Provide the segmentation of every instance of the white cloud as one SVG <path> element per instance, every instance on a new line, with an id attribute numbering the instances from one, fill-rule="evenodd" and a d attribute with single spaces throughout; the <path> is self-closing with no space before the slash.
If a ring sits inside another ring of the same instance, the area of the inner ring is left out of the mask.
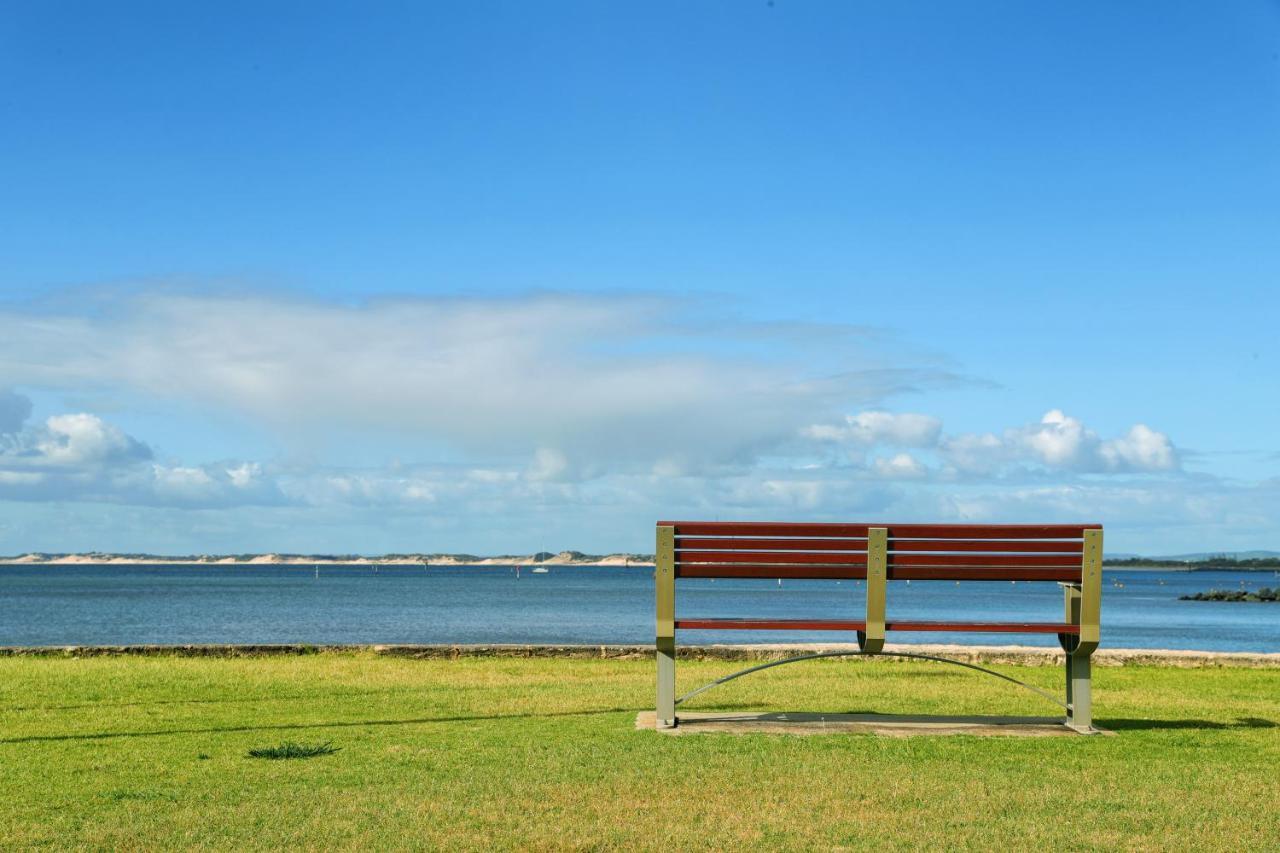
<path id="1" fill-rule="evenodd" d="M 43 422 L 0 437 L 0 500 L 119 503 L 143 506 L 176 506 L 199 507 L 281 503 L 281 496 L 271 478 L 263 476 L 263 467 L 255 462 L 190 465 L 155 462 L 152 448 L 99 417 L 85 412 L 51 416 Z"/>
<path id="2" fill-rule="evenodd" d="M 902 495 L 875 483 L 907 483 L 923 498 L 936 486 L 955 490 L 961 482 L 1018 483 L 1008 475 L 1032 464 L 1070 476 L 1103 472 L 1160 472 L 1177 465 L 1177 456 L 1168 437 L 1139 424 L 1119 438 L 1104 441 L 1074 418 L 1054 409 L 1035 424 L 988 434 L 943 435 L 937 418 L 876 412 L 850 415 L 845 440 L 867 448 L 933 441 L 935 446 L 875 455 L 853 465 L 815 462 L 799 451 L 774 453 L 768 464 L 691 471 L 674 455 L 658 459 L 650 470 L 586 469 L 556 448 L 538 448 L 526 457 L 491 465 L 426 464 L 342 469 L 318 463 L 286 465 L 242 460 L 201 464 L 154 460 L 149 447 L 96 416 L 85 413 L 58 415 L 12 436 L 0 449 L 0 499 L 82 501 L 157 506 L 224 508 L 245 505 L 311 507 L 380 507 L 391 513 L 413 513 L 428 505 L 448 514 L 504 515 L 531 507 L 560 507 L 571 516 L 587 518 L 603 504 L 630 505 L 658 513 L 663 505 L 678 504 L 713 512 L 805 513 L 817 517 L 838 517 L 838 512 L 879 510 L 893 505 Z M 990 512 L 980 500 L 958 497 L 935 508 L 946 517 L 981 518 Z M 968 479 L 958 480 L 930 466 L 928 457 L 938 458 Z"/>
<path id="3" fill-rule="evenodd" d="M 1046 413 L 1039 424 L 1024 428 L 1012 435 L 1025 445 L 1039 461 L 1050 467 L 1077 469 L 1088 462 L 1095 456 L 1099 442 L 1096 434 L 1086 429 L 1079 420 L 1066 416 L 1062 411 L 1054 409 Z"/>
<path id="4" fill-rule="evenodd" d="M 52 416 L 47 419 L 43 429 L 32 432 L 34 440 L 31 445 L 32 455 L 27 458 L 34 464 L 63 466 L 78 466 L 148 458 L 151 452 L 145 446 L 126 435 L 123 431 L 92 414 L 80 413 Z"/>
<path id="5" fill-rule="evenodd" d="M 0 382 L 84 393 L 108 391 L 194 404 L 244 416 L 288 439 L 316 431 L 399 432 L 472 456 L 544 454 L 532 474 L 575 478 L 611 470 L 648 471 L 659 465 L 690 471 L 749 465 L 762 452 L 793 437 L 806 424 L 830 422 L 846 411 L 907 388 L 956 380 L 928 366 L 885 366 L 883 359 L 852 355 L 864 333 L 851 327 L 824 327 L 817 341 L 806 343 L 794 328 L 734 323 L 659 297 L 542 295 L 505 298 L 387 299 L 356 305 L 253 295 L 219 296 L 146 292 L 113 300 L 105 311 L 0 311 Z M 870 413 L 848 427 L 879 434 L 887 429 L 919 441 L 908 415 L 886 426 Z M 545 467 L 556 453 L 565 458 L 557 473 Z"/>
<path id="6" fill-rule="evenodd" d="M 864 447 L 883 445 L 907 447 L 932 447 L 936 445 L 942 429 L 941 419 L 928 415 L 909 413 L 897 414 L 884 411 L 872 410 L 844 416 L 843 422 L 835 424 L 813 424 L 802 429 L 802 435 L 815 440 L 848 443 Z"/>
<path id="7" fill-rule="evenodd" d="M 919 479 L 927 476 L 928 472 L 926 466 L 910 454 L 903 452 L 890 457 L 878 457 L 873 460 L 872 469 L 878 475 L 886 479 Z"/>
<path id="8" fill-rule="evenodd" d="M 536 481 L 561 479 L 569 468 L 569 462 L 565 454 L 558 450 L 550 448 L 538 448 L 535 452 L 532 460 L 527 470 L 527 476 L 531 479 Z"/>
<path id="9" fill-rule="evenodd" d="M 261 464 L 245 462 L 226 469 L 226 474 L 232 484 L 237 488 L 244 489 L 251 487 L 257 479 L 261 477 L 262 471 Z"/>
<path id="10" fill-rule="evenodd" d="M 154 464 L 153 469 L 156 493 L 160 495 L 189 500 L 200 500 L 208 497 L 217 484 L 207 471 L 200 468 L 180 466 L 170 467 Z"/>
<path id="11" fill-rule="evenodd" d="M 1141 424 L 1135 425 L 1121 438 L 1105 440 L 1077 419 L 1055 409 L 1046 413 L 1038 423 L 1005 430 L 1003 434 L 965 434 L 943 437 L 939 447 L 944 459 L 959 473 L 975 475 L 990 475 L 1013 466 L 1031 464 L 1050 470 L 1078 473 L 1150 473 L 1174 471 L 1180 466 L 1177 452 L 1168 436 Z"/>
<path id="12" fill-rule="evenodd" d="M 79 413 L 50 416 L 43 424 L 6 435 L 0 446 L 0 468 L 38 470 L 65 470 L 107 467 L 150 459 L 151 451 L 146 445 L 133 439 L 118 428 L 91 414 Z"/>
<path id="13" fill-rule="evenodd" d="M 943 439 L 940 446 L 942 454 L 948 463 L 961 473 L 965 474 L 984 475 L 992 473 L 1012 457 L 1008 447 L 998 436 L 990 433 L 977 434 L 967 433 Z"/>
<path id="14" fill-rule="evenodd" d="M 1111 470 L 1156 471 L 1172 470 L 1178 467 L 1178 456 L 1169 438 L 1164 434 L 1151 429 L 1143 424 L 1137 424 L 1123 437 L 1102 443 L 1099 452 Z"/>

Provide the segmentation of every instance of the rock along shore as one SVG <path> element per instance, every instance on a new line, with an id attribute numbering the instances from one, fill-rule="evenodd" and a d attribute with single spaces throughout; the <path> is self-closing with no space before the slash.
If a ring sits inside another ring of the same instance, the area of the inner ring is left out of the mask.
<path id="1" fill-rule="evenodd" d="M 510 645 L 506 644 L 408 645 L 211 644 L 207 645 L 155 645 L 0 647 L 0 657 L 53 657 L 76 658 L 124 656 L 241 657 L 335 653 L 359 653 L 421 659 L 504 658 L 518 657 L 643 659 L 654 656 L 652 645 Z M 1280 668 L 1280 653 L 1228 652 L 1140 649 L 1100 649 L 1092 659 L 1099 666 L 1154 665 L 1192 668 L 1217 667 Z M 888 652 L 938 656 L 969 663 L 1029 665 L 1058 664 L 1062 659 L 1062 652 L 1052 648 L 1021 646 L 971 646 L 947 644 L 910 645 L 892 644 L 885 647 Z M 855 644 L 757 644 L 688 646 L 678 648 L 678 657 L 689 660 L 763 661 L 816 652 L 857 651 Z M 904 658 L 886 657 L 890 662 Z"/>

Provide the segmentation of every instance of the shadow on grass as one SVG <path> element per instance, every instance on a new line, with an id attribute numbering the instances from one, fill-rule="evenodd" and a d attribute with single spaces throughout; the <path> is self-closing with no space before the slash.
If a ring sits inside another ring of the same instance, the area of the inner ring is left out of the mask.
<path id="1" fill-rule="evenodd" d="M 180 728 L 143 731 L 122 731 L 40 735 L 0 738 L 0 744 L 103 740 L 115 738 L 141 738 L 174 735 L 188 735 L 267 731 L 286 731 L 335 728 L 379 727 L 492 721 L 584 717 L 637 712 L 644 709 L 633 707 L 612 707 L 603 709 L 538 713 L 522 713 L 426 717 L 232 726 L 215 726 L 200 728 Z M 1175 720 L 1108 718 L 1097 720 L 1099 727 L 1114 731 L 1169 730 L 1226 730 L 1278 728 L 1280 723 L 1262 718 L 1239 718 L 1234 723 L 1196 719 Z M 708 711 L 731 711 L 745 706 L 721 705 Z"/>
<path id="2" fill-rule="evenodd" d="M 1272 728 L 1280 727 L 1280 723 L 1262 718 L 1239 718 L 1234 722 L 1226 722 L 1197 719 L 1145 719 L 1105 718 L 1096 722 L 1102 728 L 1118 731 L 1165 730 L 1222 730 Z"/>
<path id="3" fill-rule="evenodd" d="M 269 725 L 217 726 L 198 728 L 181 728 L 144 731 L 124 731 L 22 736 L 10 738 L 0 738 L 0 744 L 8 744 L 146 737 L 264 731 L 286 731 L 316 729 L 416 725 L 442 723 L 474 722 L 595 716 L 619 713 L 636 713 L 642 709 L 634 707 L 614 707 L 603 709 L 538 713 L 520 713 L 481 715 L 457 715 L 451 716 L 302 723 L 284 723 Z"/>
<path id="4" fill-rule="evenodd" d="M 401 695 L 410 696 L 427 692 L 433 688 L 393 688 L 333 693 L 290 695 L 267 695 L 251 697 L 187 698 L 160 700 L 114 701 L 90 702 L 80 704 L 11 706 L 0 710 L 14 713 L 36 711 L 42 712 L 110 708 L 180 705 L 230 704 L 276 703 L 283 702 L 307 702 L 320 699 L 364 698 L 383 695 Z"/>

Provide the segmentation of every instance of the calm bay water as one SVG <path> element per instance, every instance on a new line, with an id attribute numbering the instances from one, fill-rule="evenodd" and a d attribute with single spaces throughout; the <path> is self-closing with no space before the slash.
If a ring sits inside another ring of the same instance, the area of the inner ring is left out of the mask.
<path id="1" fill-rule="evenodd" d="M 396 567 L 320 566 L 318 578 L 312 566 L 203 567 L 154 565 L 0 566 L 0 645 L 264 643 L 651 643 L 653 638 L 653 570 L 626 568 L 551 567 L 547 575 L 494 567 Z M 1280 604 L 1183 602 L 1177 596 L 1199 591 L 1280 586 L 1273 573 L 1106 571 L 1103 598 L 1103 644 L 1110 647 L 1280 652 Z M 801 616 L 858 618 L 862 588 L 852 582 L 692 580 L 678 585 L 677 610 L 679 616 Z M 1061 593 L 1055 584 L 915 582 L 890 584 L 890 617 L 1058 620 L 1061 616 Z M 852 634 L 836 632 L 689 632 L 681 633 L 680 643 L 852 641 Z M 1056 645 L 1055 638 L 1035 635 L 894 634 L 893 642 Z"/>

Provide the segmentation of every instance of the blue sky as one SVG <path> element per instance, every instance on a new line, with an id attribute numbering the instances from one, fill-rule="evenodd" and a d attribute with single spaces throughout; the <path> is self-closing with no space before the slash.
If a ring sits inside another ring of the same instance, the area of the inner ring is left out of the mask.
<path id="1" fill-rule="evenodd" d="M 1110 549 L 1151 553 L 1280 547 L 1280 440 L 1276 439 L 1280 259 L 1280 8 L 1275 3 L 775 3 L 10 4 L 0 31 L 0 550 L 297 551 L 647 549 L 656 517 L 1103 521 Z"/>

